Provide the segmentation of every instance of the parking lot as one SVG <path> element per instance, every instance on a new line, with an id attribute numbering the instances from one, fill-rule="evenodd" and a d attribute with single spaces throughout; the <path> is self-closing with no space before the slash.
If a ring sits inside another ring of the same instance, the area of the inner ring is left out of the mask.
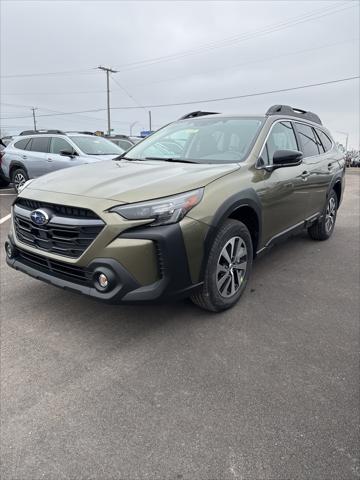
<path id="1" fill-rule="evenodd" d="M 2 325 L 1 340 L 2 478 L 22 480 L 55 479 L 187 479 L 191 480 L 264 479 L 354 479 L 360 476 L 358 453 L 359 387 L 358 345 L 359 339 L 359 201 L 360 169 L 347 169 L 346 190 L 333 237 L 328 242 L 313 242 L 304 233 L 277 246 L 256 261 L 251 282 L 240 303 L 231 310 L 221 314 L 211 314 L 196 308 L 188 301 L 171 304 L 139 306 L 108 306 L 39 282 L 7 267 L 1 252 L 1 295 Z M 14 196 L 11 189 L 2 189 L 0 193 L 2 219 L 8 215 Z M 9 220 L 1 223 L 2 244 L 9 227 Z"/>

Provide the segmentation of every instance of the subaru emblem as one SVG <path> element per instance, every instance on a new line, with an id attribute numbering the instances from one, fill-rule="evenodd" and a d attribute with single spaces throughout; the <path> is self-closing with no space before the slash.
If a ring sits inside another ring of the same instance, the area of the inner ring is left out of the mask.
<path id="1" fill-rule="evenodd" d="M 31 219 L 34 224 L 40 226 L 44 225 L 48 223 L 50 218 L 47 212 L 43 210 L 39 209 L 38 209 L 31 212 L 30 217 Z"/>

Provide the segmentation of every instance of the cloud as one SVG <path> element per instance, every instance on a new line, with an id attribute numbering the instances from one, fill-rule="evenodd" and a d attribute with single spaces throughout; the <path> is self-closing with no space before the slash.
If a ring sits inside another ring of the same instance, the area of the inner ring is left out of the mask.
<path id="1" fill-rule="evenodd" d="M 208 98 L 215 98 L 289 87 L 357 75 L 359 71 L 359 7 L 357 2 L 298 1 L 246 2 L 207 1 L 189 2 L 59 1 L 1 2 L 1 75 L 65 71 L 83 71 L 69 75 L 3 78 L 1 84 L 1 118 L 31 115 L 29 107 L 36 106 L 39 114 L 51 111 L 80 111 L 106 107 L 105 73 L 91 69 L 101 64 L 117 68 L 116 79 L 132 97 L 128 96 L 115 82 L 111 82 L 111 101 L 113 106 L 141 104 L 171 103 Z M 284 103 L 315 111 L 340 141 L 343 137 L 336 131 L 347 131 L 350 135 L 350 145 L 359 147 L 359 81 L 239 100 L 209 104 L 210 110 L 246 113 L 264 113 L 270 104 Z M 40 127 L 67 129 L 106 129 L 106 111 L 79 115 L 39 118 Z M 115 132 L 128 133 L 130 123 L 138 121 L 135 130 L 148 127 L 148 113 L 143 109 L 127 111 L 115 110 L 111 113 Z M 153 124 L 158 127 L 191 110 L 206 109 L 206 103 L 192 106 L 153 109 Z M 33 125 L 30 119 L 2 120 L 1 127 L 14 132 Z M 175 55 L 179 55 L 159 61 L 148 60 Z M 331 9 L 339 12 L 327 14 Z"/>

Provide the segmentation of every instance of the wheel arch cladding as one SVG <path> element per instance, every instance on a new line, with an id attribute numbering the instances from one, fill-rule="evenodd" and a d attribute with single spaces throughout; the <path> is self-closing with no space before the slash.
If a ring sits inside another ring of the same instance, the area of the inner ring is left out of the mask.
<path id="1" fill-rule="evenodd" d="M 261 229 L 262 223 L 261 204 L 259 198 L 253 189 L 247 189 L 229 197 L 217 210 L 213 217 L 210 228 L 205 240 L 204 254 L 201 271 L 201 278 L 203 278 L 205 271 L 208 256 L 219 227 L 228 219 L 233 219 L 238 220 L 245 224 L 249 230 L 253 244 L 253 255 L 255 256 L 261 241 Z"/>
<path id="2" fill-rule="evenodd" d="M 337 201 L 339 207 L 341 200 L 342 187 L 341 180 L 339 179 L 337 179 L 333 185 L 332 188 L 335 192 L 337 196 Z"/>
<path id="3" fill-rule="evenodd" d="M 15 162 L 11 162 L 11 163 L 9 167 L 9 178 L 11 179 L 13 174 L 17 169 L 21 169 L 25 171 L 28 176 L 28 173 L 26 167 L 20 162 Z"/>

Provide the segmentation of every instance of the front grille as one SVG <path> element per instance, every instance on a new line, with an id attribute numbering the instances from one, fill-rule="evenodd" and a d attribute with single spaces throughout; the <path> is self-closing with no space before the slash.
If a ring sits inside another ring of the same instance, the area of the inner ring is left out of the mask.
<path id="1" fill-rule="evenodd" d="M 17 255 L 21 262 L 29 266 L 48 274 L 83 285 L 88 284 L 90 279 L 90 272 L 83 268 L 57 261 L 17 248 Z"/>
<path id="2" fill-rule="evenodd" d="M 88 209 L 76 207 L 55 204 L 33 200 L 25 198 L 17 198 L 16 204 L 28 210 L 32 211 L 36 209 L 50 209 L 53 213 L 57 215 L 70 217 L 75 218 L 85 218 L 100 219 L 95 213 Z"/>
<path id="3" fill-rule="evenodd" d="M 93 212 L 89 210 L 81 208 L 50 204 L 19 198 L 14 206 L 14 226 L 16 235 L 19 241 L 23 243 L 44 251 L 72 258 L 78 258 L 89 246 L 95 239 L 104 227 L 104 222 Z M 30 217 L 31 211 L 38 208 L 44 209 L 49 213 L 50 219 L 47 224 L 40 226 L 34 224 Z"/>

